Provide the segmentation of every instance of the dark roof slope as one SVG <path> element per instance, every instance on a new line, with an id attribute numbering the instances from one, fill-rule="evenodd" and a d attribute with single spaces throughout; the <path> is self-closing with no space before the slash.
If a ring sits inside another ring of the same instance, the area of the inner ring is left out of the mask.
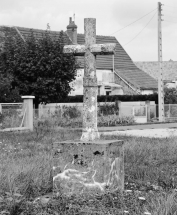
<path id="1" fill-rule="evenodd" d="M 124 79 L 128 82 L 131 83 L 138 88 L 142 89 L 157 89 L 158 86 L 157 81 L 148 74 L 143 71 L 136 66 L 133 62 L 129 56 L 115 37 L 107 36 L 98 36 L 97 34 L 96 38 L 96 42 L 97 44 L 106 43 L 116 43 L 116 47 L 114 59 L 114 67 L 117 73 Z M 113 69 L 113 56 L 107 55 L 108 56 L 102 55 L 97 55 L 96 60 L 96 65 L 98 69 Z M 78 34 L 78 39 L 77 37 L 78 43 L 80 45 L 85 43 L 83 34 Z M 78 57 L 79 62 L 81 63 L 81 67 L 84 67 L 84 57 Z"/>
<path id="2" fill-rule="evenodd" d="M 129 83 L 131 83 L 138 88 L 142 90 L 157 90 L 157 81 L 149 75 L 147 74 L 143 71 L 137 68 L 138 69 L 128 70 L 116 69 L 115 71 L 124 79 Z"/>
<path id="3" fill-rule="evenodd" d="M 97 44 L 110 43 L 116 43 L 116 49 L 115 51 L 116 53 L 114 57 L 114 67 L 118 69 L 137 69 L 137 68 L 134 64 L 129 56 L 122 47 L 115 37 L 107 36 L 98 36 L 97 34 L 96 38 L 96 42 Z M 102 55 L 97 55 L 96 59 L 97 65 L 96 63 L 97 69 L 113 69 L 113 56 L 109 55 L 106 56 Z M 78 34 L 77 40 L 78 44 L 82 45 L 83 44 L 85 43 L 84 36 L 84 34 Z M 81 67 L 84 67 L 84 57 L 78 57 L 78 59 L 81 63 Z"/>
<path id="4" fill-rule="evenodd" d="M 120 44 L 115 37 L 111 36 L 98 36 L 97 34 L 96 38 L 96 42 L 97 44 L 106 43 L 116 43 L 116 47 L 114 59 L 114 67 L 117 73 L 128 82 L 131 83 L 138 88 L 143 89 L 157 89 L 157 81 L 149 75 L 137 67 L 133 62 L 122 46 Z M 113 69 L 113 56 L 109 55 L 97 55 L 96 59 L 96 63 L 97 69 Z M 37 38 L 42 38 L 42 35 L 47 31 L 45 30 L 34 29 L 19 27 L 13 27 L 13 31 L 16 31 L 16 33 L 21 34 L 24 38 L 28 37 L 32 31 Z M 84 38 L 84 34 L 78 34 L 77 37 L 77 41 L 80 45 L 85 43 Z M 58 31 L 50 31 L 50 33 L 53 38 L 58 37 L 60 32 Z M 65 39 L 65 43 L 69 45 L 69 44 L 73 44 L 69 38 L 66 33 L 64 33 Z M 81 64 L 82 69 L 84 66 L 84 57 L 78 57 L 78 60 Z M 0 32 L 2 28 L 1 26 L 0 30 Z"/>
<path id="5" fill-rule="evenodd" d="M 42 38 L 45 33 L 50 33 L 51 37 L 54 39 L 58 38 L 60 34 L 60 31 L 50 31 L 37 29 L 33 29 L 21 27 L 12 26 L 14 27 L 2 26 L 0 26 L 0 33 L 3 32 L 6 34 L 7 33 L 11 33 L 12 35 L 16 34 L 17 36 L 17 34 L 25 39 L 29 37 L 33 31 L 34 36 L 38 39 Z M 72 42 L 68 37 L 66 33 L 64 31 L 64 35 L 65 43 L 68 45 L 72 44 Z"/>
<path id="6" fill-rule="evenodd" d="M 177 79 L 177 61 L 172 61 L 172 60 L 170 61 L 164 61 L 162 62 L 163 74 L 163 79 L 171 81 Z M 134 62 L 136 66 L 144 71 L 151 76 L 157 80 L 158 80 L 159 70 L 159 65 L 158 61 L 153 61 L 155 62 Z"/>

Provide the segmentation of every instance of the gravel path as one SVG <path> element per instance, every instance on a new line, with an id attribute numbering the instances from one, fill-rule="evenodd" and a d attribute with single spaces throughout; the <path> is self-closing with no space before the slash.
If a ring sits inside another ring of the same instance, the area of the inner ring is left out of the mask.
<path id="1" fill-rule="evenodd" d="M 133 130 L 117 131 L 115 131 L 99 132 L 103 135 L 113 135 L 120 136 L 118 135 L 123 136 L 135 136 L 142 137 L 159 138 L 176 137 L 177 135 L 177 129 L 171 128 L 164 128 L 166 129 L 162 128 L 163 129 L 157 128 L 159 129 L 147 129 L 141 130 L 137 129 Z"/>

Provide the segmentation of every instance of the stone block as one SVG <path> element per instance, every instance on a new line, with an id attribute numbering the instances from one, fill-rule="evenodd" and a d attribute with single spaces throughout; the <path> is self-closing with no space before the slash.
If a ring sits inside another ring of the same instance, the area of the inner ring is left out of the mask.
<path id="1" fill-rule="evenodd" d="M 71 140 L 67 141 L 54 143 L 53 148 L 53 179 L 54 193 L 73 194 L 87 193 L 89 192 L 93 193 L 94 192 L 98 193 L 103 192 L 107 189 L 112 191 L 117 190 L 123 191 L 124 187 L 124 159 L 123 140 L 107 140 L 85 141 L 77 141 Z"/>

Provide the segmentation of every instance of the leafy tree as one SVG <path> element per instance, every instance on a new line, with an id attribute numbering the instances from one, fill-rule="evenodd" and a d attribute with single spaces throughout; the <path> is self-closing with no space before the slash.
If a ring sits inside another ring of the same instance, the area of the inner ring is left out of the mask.
<path id="1" fill-rule="evenodd" d="M 21 98 L 19 94 L 19 92 L 17 88 L 13 89 L 12 90 L 11 83 L 11 77 L 10 75 L 6 76 L 4 76 L 4 75 L 0 73 L 0 103 L 18 102 L 21 102 Z"/>
<path id="2" fill-rule="evenodd" d="M 164 91 L 164 103 L 167 104 L 177 104 L 177 89 L 175 88 L 165 88 Z"/>
<path id="3" fill-rule="evenodd" d="M 22 95 L 35 95 L 35 104 L 44 103 L 55 102 L 57 98 L 57 100 L 64 98 L 68 95 L 72 88 L 70 84 L 76 77 L 76 72 L 78 65 L 74 56 L 75 55 L 65 55 L 63 52 L 63 47 L 65 42 L 63 32 L 61 32 L 59 36 L 52 37 L 50 31 L 46 31 L 46 33 L 42 35 L 42 39 L 36 39 L 33 33 L 27 38 L 26 37 L 25 42 L 18 36 L 9 36 L 11 35 L 5 36 L 4 49 L 0 56 L 0 70 L 2 74 L 9 74 L 12 80 L 10 84 L 12 89 L 18 89 L 21 96 Z"/>

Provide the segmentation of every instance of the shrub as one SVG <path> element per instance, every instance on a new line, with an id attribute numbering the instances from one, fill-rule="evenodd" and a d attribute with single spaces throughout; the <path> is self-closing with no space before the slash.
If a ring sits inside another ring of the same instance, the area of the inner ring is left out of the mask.
<path id="1" fill-rule="evenodd" d="M 62 113 L 63 117 L 67 118 L 65 117 L 69 118 L 68 117 L 72 119 L 75 118 L 80 117 L 81 116 L 81 112 L 78 107 L 79 106 L 63 106 L 63 115 Z"/>
<path id="2" fill-rule="evenodd" d="M 170 116 L 173 117 L 177 117 L 177 104 L 176 106 L 172 106 L 170 109 Z"/>
<path id="3" fill-rule="evenodd" d="M 154 94 L 146 95 L 108 95 L 110 96 L 104 95 L 98 96 L 97 99 L 98 102 L 114 102 L 118 100 L 123 101 L 121 102 L 128 101 L 145 101 L 149 100 L 151 101 L 155 101 L 156 105 L 158 102 L 158 96 L 155 92 Z M 83 102 L 83 95 L 79 95 L 75 96 L 68 96 L 64 99 L 60 99 L 55 102 L 62 103 L 76 103 Z"/>
<path id="4" fill-rule="evenodd" d="M 119 113 L 119 111 L 118 106 L 117 108 L 115 104 L 109 104 L 105 102 L 105 104 L 100 106 L 99 104 L 98 112 L 98 116 L 105 115 L 111 115 L 115 114 L 118 115 Z"/>
<path id="5" fill-rule="evenodd" d="M 164 91 L 165 97 L 164 95 L 164 100 L 165 104 L 177 104 L 177 89 L 175 88 L 165 88 Z"/>
<path id="6" fill-rule="evenodd" d="M 4 118 L 4 116 L 1 112 L 0 114 L 0 123 L 2 123 Z"/>
<path id="7" fill-rule="evenodd" d="M 114 115 L 110 115 L 106 116 L 102 115 L 103 116 L 98 117 L 98 126 L 110 126 L 123 125 L 132 124 L 136 121 L 134 121 L 134 117 L 130 116 L 122 116 L 120 117 L 115 114 Z"/>

